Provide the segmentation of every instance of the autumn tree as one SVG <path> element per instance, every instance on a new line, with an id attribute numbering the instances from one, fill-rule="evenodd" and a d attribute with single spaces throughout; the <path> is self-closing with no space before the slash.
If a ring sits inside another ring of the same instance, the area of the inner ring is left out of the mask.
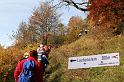
<path id="1" fill-rule="evenodd" d="M 44 42 L 43 43 L 47 44 L 49 35 L 52 34 L 54 34 L 54 32 L 57 27 L 59 21 L 58 18 L 59 15 L 57 15 L 56 10 L 57 9 L 51 6 L 47 3 L 40 3 L 42 4 L 38 7 L 29 20 L 30 20 L 29 24 L 31 27 L 29 28 L 35 27 L 36 31 L 36 33 L 35 37 L 37 37 L 37 41 L 42 41 L 38 43 Z"/>
<path id="2" fill-rule="evenodd" d="M 77 41 L 77 37 L 78 38 L 80 33 L 83 32 L 84 32 L 85 25 L 86 25 L 82 19 L 78 16 L 73 17 L 75 16 L 71 17 L 68 24 L 68 40 L 71 42 L 75 41 L 76 39 Z"/>
<path id="3" fill-rule="evenodd" d="M 117 34 L 115 33 L 119 34 L 123 33 L 124 27 L 123 28 L 121 27 L 120 29 L 120 26 L 124 26 L 122 25 L 124 22 L 123 23 L 124 17 L 124 1 L 122 0 L 81 0 L 83 1 L 79 0 L 61 0 L 65 3 L 67 4 L 65 5 L 69 5 L 73 6 L 78 9 L 82 11 L 87 11 L 87 9 L 89 13 L 88 17 L 91 23 L 92 20 L 92 24 L 91 27 L 96 29 L 95 30 L 95 31 L 99 31 L 98 30 L 111 32 Z M 102 33 L 104 33 L 103 31 Z"/>
<path id="4" fill-rule="evenodd" d="M 57 32 L 56 31 L 57 35 L 63 36 L 67 34 L 66 33 L 67 30 L 64 24 L 63 23 L 59 23 L 56 30 Z"/>
<path id="5" fill-rule="evenodd" d="M 54 37 L 50 37 L 54 39 L 51 39 L 52 44 L 57 45 L 55 46 L 59 46 L 63 45 L 66 39 L 65 40 L 67 33 L 67 28 L 63 23 L 59 23 L 55 31 L 55 33 Z"/>
<path id="6" fill-rule="evenodd" d="M 21 45 L 19 46 L 23 45 L 23 46 L 29 43 L 27 42 L 31 40 L 29 40 L 29 36 L 30 34 L 29 33 L 27 24 L 25 22 L 21 22 L 17 31 L 15 35 L 14 33 L 13 37 L 16 39 L 15 44 L 16 45 Z"/>
<path id="7" fill-rule="evenodd" d="M 52 7 L 49 3 L 41 3 L 39 7 L 36 9 L 34 11 L 30 17 L 29 19 L 29 23 L 28 21 L 27 24 L 24 22 L 20 23 L 19 28 L 17 32 L 14 36 L 16 40 L 16 43 L 19 44 L 23 44 L 23 46 L 25 46 L 29 44 L 34 44 L 32 43 L 38 44 L 42 43 L 45 44 L 50 43 L 51 40 L 50 40 L 52 36 L 54 38 L 56 36 L 57 32 L 58 24 L 60 23 L 59 18 L 61 16 L 56 13 L 56 9 L 53 5 Z"/>
<path id="8" fill-rule="evenodd" d="M 89 18 L 94 21 L 94 27 L 95 25 L 97 28 L 98 24 L 100 26 L 104 25 L 104 29 L 106 26 L 106 30 L 109 29 L 117 31 L 119 28 L 120 27 L 116 26 L 124 20 L 124 1 L 122 0 L 89 0 L 90 4 L 89 9 L 90 13 L 89 11 Z"/>

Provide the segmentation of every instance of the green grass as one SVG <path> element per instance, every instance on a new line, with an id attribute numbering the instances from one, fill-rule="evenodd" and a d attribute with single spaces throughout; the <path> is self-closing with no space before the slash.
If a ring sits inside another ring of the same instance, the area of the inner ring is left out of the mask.
<path id="1" fill-rule="evenodd" d="M 46 82 L 123 82 L 124 80 L 124 36 L 118 36 L 109 38 L 97 39 L 89 35 L 82 37 L 76 41 L 70 44 L 66 45 L 64 45 L 56 49 L 52 49 L 49 55 L 49 61 L 50 63 L 48 67 L 46 72 L 46 76 L 44 77 Z M 84 56 L 101 54 L 108 53 L 116 53 L 114 52 L 119 52 L 120 56 L 120 64 L 119 66 L 103 67 L 98 67 L 83 69 L 68 69 L 68 58 L 74 56 L 74 57 L 79 56 Z M 9 72 L 9 74 L 6 79 L 6 82 L 14 82 L 13 73 L 15 68 L 15 64 L 17 64 L 19 59 L 18 57 L 21 56 L 21 53 L 25 53 L 24 52 L 29 50 L 29 48 L 34 49 L 37 47 L 32 45 L 30 47 L 30 44 L 27 48 L 22 51 L 12 50 L 14 49 L 6 51 L 2 50 L 1 50 L 0 54 L 1 52 L 0 59 L 1 57 L 0 64 L 0 69 L 4 69 L 2 71 L 2 73 L 0 73 L 0 82 L 2 82 L 3 76 L 7 73 L 9 68 L 11 68 L 11 72 Z"/>
<path id="2" fill-rule="evenodd" d="M 91 36 L 85 36 L 74 42 L 68 45 L 65 45 L 57 49 L 51 51 L 50 56 L 50 64 L 49 69 L 54 69 L 55 66 L 55 70 L 51 70 L 51 72 L 47 78 L 48 80 L 48 82 L 53 82 L 54 79 L 55 81 L 56 82 L 123 82 L 124 80 L 124 36 L 115 37 L 107 38 L 107 39 L 105 38 L 101 40 L 95 39 Z M 103 67 L 98 67 L 83 69 L 79 69 L 71 70 L 67 69 L 68 62 L 68 58 L 74 56 L 94 55 L 98 54 L 111 53 L 116 53 L 114 52 L 119 52 L 120 54 L 120 64 L 119 66 Z M 61 66 L 57 68 L 56 66 L 57 64 Z M 53 71 L 55 72 L 52 72 Z"/>

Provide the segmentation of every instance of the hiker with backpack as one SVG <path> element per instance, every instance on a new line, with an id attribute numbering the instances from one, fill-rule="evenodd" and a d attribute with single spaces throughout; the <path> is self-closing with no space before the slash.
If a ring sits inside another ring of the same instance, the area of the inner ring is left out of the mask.
<path id="1" fill-rule="evenodd" d="M 40 62 L 43 67 L 43 74 L 45 74 L 45 70 L 47 67 L 49 63 L 48 61 L 48 57 L 44 47 L 45 46 L 41 44 L 40 47 L 37 48 L 38 54 L 38 62 Z"/>
<path id="2" fill-rule="evenodd" d="M 43 76 L 41 72 L 43 71 L 42 68 L 42 64 L 41 66 L 37 60 L 37 55 L 38 57 L 37 52 L 38 51 L 32 50 L 29 52 L 30 56 L 26 59 L 21 60 L 17 65 L 15 70 L 14 73 L 15 82 L 43 82 Z"/>

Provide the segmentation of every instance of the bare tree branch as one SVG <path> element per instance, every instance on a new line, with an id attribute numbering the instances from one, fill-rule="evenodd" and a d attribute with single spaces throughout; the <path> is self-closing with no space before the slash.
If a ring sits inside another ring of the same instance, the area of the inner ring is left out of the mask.
<path id="1" fill-rule="evenodd" d="M 77 3 L 72 0 L 64 0 L 62 1 L 67 3 L 67 5 L 71 5 L 78 9 L 79 10 L 84 11 L 88 11 L 88 9 L 87 8 L 83 8 L 79 6 L 81 5 L 88 4 L 88 2 L 78 3 Z"/>

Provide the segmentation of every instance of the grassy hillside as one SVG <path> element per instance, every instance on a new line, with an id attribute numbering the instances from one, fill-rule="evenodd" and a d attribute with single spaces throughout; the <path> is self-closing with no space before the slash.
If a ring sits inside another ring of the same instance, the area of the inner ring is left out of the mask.
<path id="1" fill-rule="evenodd" d="M 47 74 L 46 79 L 47 77 L 47 82 L 123 82 L 124 80 L 124 36 L 119 36 L 110 38 L 106 38 L 99 40 L 100 39 L 96 39 L 91 36 L 85 36 L 74 42 L 68 45 L 65 45 L 57 49 L 51 51 L 49 60 L 50 62 L 50 64 L 47 70 Z M 109 53 L 113 53 L 115 52 L 119 52 L 120 54 L 120 64 L 119 66 L 103 67 L 99 67 L 83 69 L 67 69 L 68 62 L 68 58 L 74 56 L 94 55 L 99 54 Z"/>
<path id="2" fill-rule="evenodd" d="M 66 45 L 64 45 L 56 49 L 52 49 L 50 54 L 49 55 L 49 61 L 50 63 L 48 67 L 46 76 L 45 77 L 46 82 L 123 82 L 124 80 L 124 36 L 118 36 L 110 38 L 107 38 L 97 39 L 91 36 L 87 35 L 82 37 L 76 41 L 70 44 Z M 83 56 L 100 54 L 109 53 L 113 53 L 115 52 L 119 52 L 120 54 L 120 64 L 119 66 L 103 67 L 98 67 L 83 69 L 68 69 L 68 58 L 74 56 Z M 30 45 L 26 47 L 28 48 L 22 49 L 11 48 L 9 49 L 2 49 L 0 53 L 0 82 L 14 82 L 13 74 L 15 67 L 15 66 L 18 62 L 20 58 L 25 51 L 29 51 L 31 49 L 36 49 L 36 45 Z"/>

